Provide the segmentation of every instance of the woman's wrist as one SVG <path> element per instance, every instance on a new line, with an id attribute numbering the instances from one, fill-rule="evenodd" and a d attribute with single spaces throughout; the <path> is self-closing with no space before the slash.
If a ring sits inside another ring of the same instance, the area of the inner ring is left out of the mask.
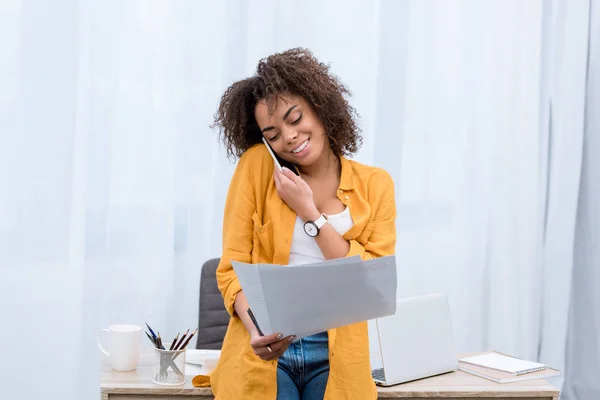
<path id="1" fill-rule="evenodd" d="M 314 204 L 305 210 L 304 210 L 300 213 L 298 213 L 298 215 L 302 221 L 306 222 L 309 221 L 314 221 L 322 215 Z"/>

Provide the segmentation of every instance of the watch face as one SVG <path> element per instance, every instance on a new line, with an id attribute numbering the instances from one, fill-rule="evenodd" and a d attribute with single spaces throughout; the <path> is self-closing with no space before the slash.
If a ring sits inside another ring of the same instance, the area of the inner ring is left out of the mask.
<path id="1" fill-rule="evenodd" d="M 313 237 L 317 236 L 318 232 L 318 227 L 312 222 L 308 222 L 304 224 L 304 229 L 307 235 Z"/>

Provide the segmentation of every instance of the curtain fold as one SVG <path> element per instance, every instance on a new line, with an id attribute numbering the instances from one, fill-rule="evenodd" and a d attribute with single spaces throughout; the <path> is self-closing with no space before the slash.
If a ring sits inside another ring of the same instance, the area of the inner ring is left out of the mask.
<path id="1" fill-rule="evenodd" d="M 550 28 L 545 38 L 548 42 L 545 67 L 547 75 L 547 98 L 550 135 L 547 150 L 547 189 L 546 218 L 544 224 L 544 244 L 541 256 L 542 304 L 541 332 L 539 352 L 540 361 L 565 372 L 565 353 L 570 299 L 574 294 L 572 290 L 572 278 L 576 217 L 581 173 L 586 95 L 586 83 L 589 35 L 589 1 L 582 0 L 573 2 L 557 1 L 545 3 L 551 10 L 546 14 Z M 559 386 L 565 377 L 565 373 L 558 379 L 553 379 Z"/>
<path id="2" fill-rule="evenodd" d="M 587 68 L 584 143 L 574 243 L 574 253 L 570 305 L 567 331 L 564 393 L 562 398 L 568 400 L 600 398 L 600 341 L 598 333 L 600 329 L 600 189 L 600 121 L 597 112 L 600 108 L 600 6 L 597 2 L 590 2 L 588 59 Z"/>

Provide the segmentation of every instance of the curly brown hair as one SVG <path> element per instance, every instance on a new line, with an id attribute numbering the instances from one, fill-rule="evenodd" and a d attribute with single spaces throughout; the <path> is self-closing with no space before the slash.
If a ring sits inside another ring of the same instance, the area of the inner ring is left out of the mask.
<path id="1" fill-rule="evenodd" d="M 318 61 L 308 49 L 296 48 L 283 52 L 274 54 L 259 61 L 255 76 L 235 82 L 223 94 L 211 128 L 218 128 L 220 137 L 227 150 L 228 157 L 232 158 L 239 157 L 252 146 L 262 141 L 262 135 L 255 118 L 255 106 L 260 99 L 266 101 L 270 111 L 274 111 L 279 96 L 287 94 L 303 97 L 314 109 L 322 123 L 329 138 L 331 147 L 336 156 L 354 154 L 363 142 L 357 122 L 358 116 L 355 110 L 344 97 L 350 95 L 348 88 L 340 82 L 338 78 L 329 72 L 329 66 Z"/>

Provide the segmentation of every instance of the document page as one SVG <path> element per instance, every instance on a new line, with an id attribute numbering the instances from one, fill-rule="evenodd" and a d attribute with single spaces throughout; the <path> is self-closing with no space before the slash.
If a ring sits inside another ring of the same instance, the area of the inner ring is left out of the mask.
<path id="1" fill-rule="evenodd" d="M 397 280 L 395 259 L 394 255 L 363 261 L 358 256 L 290 267 L 270 264 L 249 264 L 232 262 L 234 268 L 251 308 L 262 331 L 266 334 L 280 332 L 286 335 L 296 335 L 298 339 L 320 332 L 358 322 L 395 314 Z"/>
<path id="2" fill-rule="evenodd" d="M 262 285 L 259 274 L 259 270 L 256 264 L 248 264 L 232 261 L 232 265 L 248 301 L 253 314 L 258 322 L 261 329 L 265 335 L 273 333 L 270 323 L 270 319 L 262 289 Z"/>

